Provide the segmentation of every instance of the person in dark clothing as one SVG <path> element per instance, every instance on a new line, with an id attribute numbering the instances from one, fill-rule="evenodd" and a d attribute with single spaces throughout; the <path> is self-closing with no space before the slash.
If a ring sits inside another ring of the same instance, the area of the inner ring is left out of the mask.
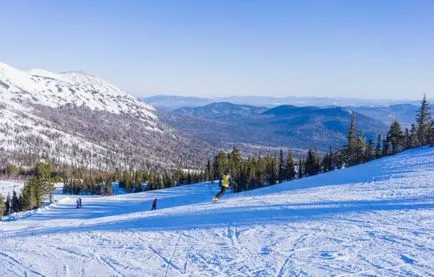
<path id="1" fill-rule="evenodd" d="M 154 210 L 158 209 L 157 208 L 157 198 L 155 198 L 152 203 L 152 206 L 151 211 Z"/>
<path id="2" fill-rule="evenodd" d="M 237 185 L 233 180 L 230 174 L 230 169 L 227 169 L 222 177 L 221 181 L 220 182 L 220 189 L 219 193 L 217 193 L 213 199 L 213 201 L 218 201 L 224 194 L 229 187 L 235 188 Z"/>
<path id="3" fill-rule="evenodd" d="M 80 201 L 78 197 L 76 200 L 76 208 L 79 208 L 80 206 Z"/>
<path id="4" fill-rule="evenodd" d="M 81 209 L 82 205 L 82 200 L 80 196 L 79 201 L 79 206 Z"/>

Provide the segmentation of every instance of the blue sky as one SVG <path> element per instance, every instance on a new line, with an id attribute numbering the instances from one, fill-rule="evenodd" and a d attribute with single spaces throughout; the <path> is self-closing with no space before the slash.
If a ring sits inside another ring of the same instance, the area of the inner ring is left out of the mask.
<path id="1" fill-rule="evenodd" d="M 356 97 L 365 98 L 395 98 L 420 99 L 425 92 L 430 98 L 434 88 L 434 1 L 372 1 L 188 1 L 101 1 L 19 0 L 21 1 L 2 1 L 0 21 L 0 61 L 21 69 L 40 68 L 52 71 L 81 70 L 97 75 L 135 95 L 167 94 L 209 96 L 250 95 Z"/>

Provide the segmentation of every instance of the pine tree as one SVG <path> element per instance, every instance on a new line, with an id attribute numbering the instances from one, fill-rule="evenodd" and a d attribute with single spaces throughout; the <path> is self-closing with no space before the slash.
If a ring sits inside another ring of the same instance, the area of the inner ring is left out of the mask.
<path id="1" fill-rule="evenodd" d="M 280 150 L 279 156 L 278 169 L 278 179 L 279 183 L 283 182 L 286 179 L 287 175 L 285 171 L 285 163 L 283 155 L 283 150 Z"/>
<path id="2" fill-rule="evenodd" d="M 430 105 L 427 99 L 426 100 L 426 95 L 424 95 L 419 112 L 418 112 L 416 120 L 418 129 L 417 132 L 419 141 L 422 145 L 429 144 L 431 127 L 431 116 Z"/>
<path id="3" fill-rule="evenodd" d="M 394 154 L 403 150 L 403 135 L 400 124 L 397 120 L 394 120 L 391 125 L 388 135 L 392 148 L 392 153 Z"/>
<path id="4" fill-rule="evenodd" d="M 11 202 L 11 212 L 19 212 L 21 209 L 20 203 L 19 199 L 15 190 L 13 190 L 13 192 Z"/>
<path id="5" fill-rule="evenodd" d="M 410 141 L 409 143 L 411 148 L 417 147 L 421 145 L 419 140 L 418 137 L 418 130 L 415 124 L 413 124 L 411 125 L 410 134 Z"/>
<path id="6" fill-rule="evenodd" d="M 389 147 L 390 149 L 389 145 L 390 147 L 389 137 L 385 138 L 387 139 L 383 139 L 382 155 L 385 156 L 389 154 Z"/>
<path id="7" fill-rule="evenodd" d="M 224 151 L 220 151 L 216 157 L 214 158 L 213 165 L 214 176 L 213 179 L 220 179 L 226 169 L 229 168 L 229 161 L 227 156 L 225 152 Z"/>
<path id="8" fill-rule="evenodd" d="M 6 167 L 6 173 L 10 176 L 15 176 L 17 175 L 19 171 L 18 167 L 12 164 L 7 164 Z"/>
<path id="9" fill-rule="evenodd" d="M 5 207 L 4 200 L 1 194 L 0 195 L 0 221 L 1 221 L 3 216 L 5 213 Z"/>
<path id="10" fill-rule="evenodd" d="M 375 159 L 375 153 L 373 143 L 374 142 L 370 139 L 367 144 L 365 150 L 365 160 L 367 161 L 371 161 L 369 160 Z"/>
<path id="11" fill-rule="evenodd" d="M 229 156 L 229 160 L 231 172 L 234 177 L 238 176 L 241 168 L 241 165 L 242 159 L 240 150 L 237 148 L 235 146 Z"/>
<path id="12" fill-rule="evenodd" d="M 303 178 L 305 174 L 304 171 L 304 161 L 301 159 L 299 159 L 298 166 L 298 179 L 299 179 Z"/>
<path id="13" fill-rule="evenodd" d="M 358 136 L 355 148 L 355 157 L 353 161 L 352 159 L 352 165 L 361 163 L 366 162 L 365 155 L 366 147 L 366 143 L 365 138 L 363 134 L 359 134 L 359 136 Z"/>
<path id="14" fill-rule="evenodd" d="M 20 201 L 22 209 L 25 210 L 29 210 L 34 208 L 37 206 L 37 202 L 34 193 L 35 182 L 36 178 L 30 178 L 26 183 L 23 188 L 21 195 Z"/>
<path id="15" fill-rule="evenodd" d="M 411 147 L 410 142 L 411 144 L 410 133 L 410 132 L 408 128 L 405 128 L 404 136 L 403 141 L 404 150 L 405 149 L 409 149 Z"/>
<path id="16" fill-rule="evenodd" d="M 288 153 L 286 158 L 285 169 L 284 167 L 285 175 L 285 179 L 287 180 L 291 180 L 295 178 L 295 167 L 293 157 L 291 151 L 288 151 Z"/>
<path id="17" fill-rule="evenodd" d="M 430 137 L 431 142 L 431 146 L 434 146 L 434 119 L 431 123 L 431 128 L 430 135 L 431 139 Z"/>
<path id="18" fill-rule="evenodd" d="M 10 213 L 11 213 L 11 198 L 9 192 L 6 198 L 6 200 L 4 204 L 4 214 L 6 215 Z"/>
<path id="19" fill-rule="evenodd" d="M 206 180 L 208 181 L 212 180 L 213 174 L 212 172 L 211 161 L 209 160 L 208 159 L 205 173 L 206 175 Z"/>
<path id="20" fill-rule="evenodd" d="M 276 184 L 278 176 L 277 175 L 277 159 L 273 156 L 269 156 L 266 160 L 266 172 L 268 183 L 269 184 L 271 185 Z"/>
<path id="21" fill-rule="evenodd" d="M 312 176 L 318 174 L 320 170 L 320 162 L 319 158 L 314 151 L 310 149 L 307 154 L 306 160 L 305 163 L 305 175 L 308 176 Z"/>
<path id="22" fill-rule="evenodd" d="M 356 116 L 355 112 L 352 112 L 351 115 L 351 119 L 350 126 L 347 138 L 348 140 L 347 148 L 348 154 L 351 158 L 354 154 L 357 142 L 357 137 L 356 120 L 355 116 Z"/>
<path id="23" fill-rule="evenodd" d="M 382 154 L 382 146 L 381 148 L 382 140 L 380 133 L 378 136 L 376 145 L 375 150 L 375 158 L 380 158 Z"/>
<path id="24" fill-rule="evenodd" d="M 120 181 L 121 177 L 121 173 L 118 167 L 117 169 L 116 167 L 113 178 L 115 181 Z"/>

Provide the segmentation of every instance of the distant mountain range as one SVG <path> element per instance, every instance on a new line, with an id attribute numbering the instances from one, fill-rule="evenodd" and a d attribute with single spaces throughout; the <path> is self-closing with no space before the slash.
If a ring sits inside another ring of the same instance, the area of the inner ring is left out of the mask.
<path id="1" fill-rule="evenodd" d="M 357 98 L 315 97 L 294 97 L 296 96 L 286 97 L 260 96 L 244 96 L 222 97 L 211 98 L 199 97 L 189 97 L 165 95 L 155 95 L 157 96 L 145 97 L 144 96 L 143 101 L 161 109 L 172 110 L 182 107 L 196 107 L 218 102 L 229 102 L 235 104 L 257 106 L 264 106 L 269 108 L 283 105 L 306 106 L 331 107 L 332 106 L 350 106 L 354 107 L 359 106 L 387 106 L 397 104 L 410 104 L 419 105 L 420 101 L 411 100 L 363 99 Z"/>
<path id="2" fill-rule="evenodd" d="M 173 114 L 178 114 L 184 116 L 190 116 L 199 118 L 214 119 L 228 120 L 233 119 L 246 119 L 252 117 L 252 116 L 262 114 L 269 109 L 265 107 L 261 107 L 246 105 L 240 105 L 234 104 L 227 102 L 216 102 L 204 106 L 198 107 L 182 107 L 177 109 L 173 111 Z"/>
<path id="3" fill-rule="evenodd" d="M 343 146 L 346 142 L 346 135 L 350 121 L 351 109 L 336 107 L 331 108 L 317 107 L 299 107 L 288 105 L 284 105 L 269 109 L 259 107 L 221 102 L 211 104 L 201 107 L 180 108 L 170 112 L 161 110 L 158 115 L 163 122 L 175 128 L 194 135 L 222 146 L 237 144 L 247 146 L 253 149 L 272 147 L 281 147 L 299 149 L 315 148 L 325 151 L 330 145 L 335 149 Z M 357 116 L 357 127 L 369 138 L 374 139 L 379 134 L 384 134 L 387 129 L 386 125 L 382 122 L 356 112 Z"/>

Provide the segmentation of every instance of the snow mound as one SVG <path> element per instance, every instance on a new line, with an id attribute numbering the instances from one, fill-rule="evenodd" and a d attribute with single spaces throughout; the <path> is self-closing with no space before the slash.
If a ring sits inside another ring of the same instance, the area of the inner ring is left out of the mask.
<path id="1" fill-rule="evenodd" d="M 74 197 L 49 209 L 17 221 L 0 223 L 0 276 L 42 275 L 57 276 L 61 275 L 148 276 L 289 276 L 371 275 L 392 276 L 430 276 L 434 270 L 433 242 L 434 224 L 434 148 L 419 148 L 350 168 L 238 194 L 228 194 L 218 203 L 211 203 L 211 196 L 218 191 L 217 184 L 204 183 L 155 191 L 106 197 L 88 197 L 83 199 L 83 209 L 74 209 Z M 158 198 L 158 211 L 150 211 L 153 198 Z M 56 264 L 51 262 L 56 256 Z"/>

